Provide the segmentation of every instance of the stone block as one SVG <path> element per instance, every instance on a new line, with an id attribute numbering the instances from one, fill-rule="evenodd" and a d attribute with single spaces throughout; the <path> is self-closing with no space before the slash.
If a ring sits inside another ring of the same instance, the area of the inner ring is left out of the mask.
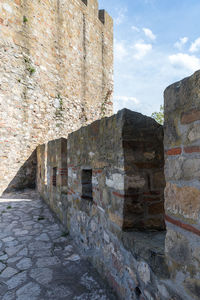
<path id="1" fill-rule="evenodd" d="M 193 142 L 200 139 L 200 124 L 198 123 L 194 123 L 190 128 L 188 132 L 188 138 L 189 142 Z"/>
<path id="2" fill-rule="evenodd" d="M 172 263 L 171 271 L 176 273 L 177 271 L 181 269 L 183 270 L 192 263 L 191 251 L 189 246 L 189 242 L 185 236 L 175 230 L 177 229 L 175 227 L 174 230 L 168 229 L 165 242 L 165 248 L 167 257 L 171 260 L 173 260 L 173 265 Z M 178 263 L 179 267 L 176 267 Z"/>
<path id="3" fill-rule="evenodd" d="M 183 164 L 181 177 L 185 179 L 185 180 L 189 180 L 198 179 L 200 178 L 200 158 L 187 158 L 189 159 L 185 160 Z"/>
<path id="4" fill-rule="evenodd" d="M 165 93 L 164 91 L 165 103 L 165 108 L 164 106 L 166 116 L 168 116 L 175 111 L 179 112 L 181 110 L 186 113 L 187 111 L 187 116 L 191 116 L 192 109 L 195 105 L 195 111 L 197 112 L 200 107 L 199 100 L 199 94 L 200 76 L 200 72 L 198 71 L 193 74 L 193 75 L 173 84 L 166 88 Z M 188 99 L 192 99 L 192 101 L 188 101 Z"/>
<path id="5" fill-rule="evenodd" d="M 165 162 L 165 177 L 167 181 L 172 180 L 180 180 L 183 174 L 182 173 L 182 167 L 185 160 L 186 159 L 182 156 L 179 156 L 174 158 L 170 157 L 166 157 Z"/>
<path id="6" fill-rule="evenodd" d="M 180 187 L 175 184 L 171 183 L 167 183 L 165 190 L 165 211 L 173 214 L 179 216 L 179 215 L 187 219 L 191 219 L 195 222 L 199 223 L 200 205 L 200 190 L 195 187 L 187 186 Z"/>
<path id="7" fill-rule="evenodd" d="M 191 295 L 192 299 L 196 299 L 197 300 L 199 299 L 200 291 L 200 281 L 199 279 L 191 278 L 186 278 L 184 282 L 184 286 L 186 291 Z"/>

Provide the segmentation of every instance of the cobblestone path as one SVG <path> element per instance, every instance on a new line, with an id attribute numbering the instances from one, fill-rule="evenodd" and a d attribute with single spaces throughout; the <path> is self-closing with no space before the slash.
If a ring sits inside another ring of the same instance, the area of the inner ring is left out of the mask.
<path id="1" fill-rule="evenodd" d="M 21 193 L 7 194 L 0 198 L 0 300 L 51 300 L 63 299 L 86 300 L 105 300 L 116 299 L 90 264 L 85 259 L 80 257 L 73 245 L 71 240 L 61 228 L 60 224 L 54 217 L 44 202 L 40 200 L 36 193 L 32 191 L 28 191 Z"/>

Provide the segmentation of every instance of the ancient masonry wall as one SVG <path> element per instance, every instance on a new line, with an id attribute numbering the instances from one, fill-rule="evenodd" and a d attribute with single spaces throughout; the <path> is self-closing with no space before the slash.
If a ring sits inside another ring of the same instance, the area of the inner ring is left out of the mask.
<path id="1" fill-rule="evenodd" d="M 104 116 L 112 115 L 113 69 L 113 23 L 111 17 L 103 10 L 99 11 L 97 0 L 43 0 L 6 0 L 0 2 L 0 135 L 1 139 L 0 160 L 0 194 L 12 183 L 8 188 L 15 188 L 18 181 L 23 188 L 23 181 L 30 172 L 20 172 L 20 179 L 12 181 L 24 164 L 32 154 L 38 144 L 45 143 L 50 140 L 62 137 L 67 137 L 69 133 L 84 125 Z"/>
<path id="2" fill-rule="evenodd" d="M 57 215 L 64 221 L 72 236 L 79 246 L 91 260 L 98 270 L 109 282 L 121 299 L 136 299 L 140 296 L 149 299 L 148 297 L 158 297 L 153 299 L 166 299 L 158 289 L 165 289 L 159 279 L 170 277 L 165 263 L 164 248 L 165 231 L 164 218 L 164 201 L 163 196 L 165 183 L 164 172 L 163 128 L 152 119 L 125 109 L 110 118 L 105 118 L 79 130 L 69 135 L 68 140 L 60 140 L 48 142 L 46 149 L 44 144 L 37 148 L 38 158 L 38 171 L 37 184 L 40 194 Z M 60 181 L 63 176 L 67 176 L 67 188 L 60 193 Z M 61 159 L 60 142 L 67 151 L 64 156 L 65 160 Z M 65 163 L 67 158 L 67 172 L 63 174 L 63 166 L 59 162 Z M 57 166 L 57 180 L 55 185 L 55 175 L 54 171 Z M 47 172 L 47 183 L 45 184 L 44 172 Z M 48 157 L 45 158 L 45 148 Z M 45 167 L 45 159 L 48 163 Z M 155 180 L 158 176 L 160 180 Z"/>
<path id="3" fill-rule="evenodd" d="M 199 299 L 200 291 L 200 70 L 192 76 L 174 84 L 168 87 L 165 92 L 165 174 L 166 179 L 165 200 L 165 205 L 167 232 L 165 245 L 165 249 L 171 275 L 176 286 L 177 291 L 183 297 L 180 299 Z"/>
<path id="4" fill-rule="evenodd" d="M 63 138 L 62 138 L 48 142 L 48 144 L 39 145 L 37 148 L 37 189 L 42 197 L 59 218 L 64 225 L 68 225 L 66 220 L 67 216 L 67 207 L 68 203 L 67 199 L 68 185 L 67 152 L 67 140 Z"/>
<path id="5" fill-rule="evenodd" d="M 65 198 L 57 197 L 49 187 L 50 197 L 46 197 L 47 201 L 58 215 L 64 215 L 60 219 L 64 219 L 71 234 L 99 271 L 109 282 L 121 299 L 170 300 L 198 300 L 200 293 L 200 212 L 200 133 L 200 70 L 192 76 L 174 84 L 166 89 L 165 98 L 164 150 L 163 143 L 162 127 L 149 118 L 124 110 L 109 118 L 102 119 L 69 135 L 64 147 L 67 145 L 67 171 L 66 175 L 67 187 L 63 193 Z M 41 146 L 38 151 L 42 163 L 45 159 Z M 54 174 L 51 170 L 49 184 L 54 185 Z M 44 185 L 39 177 L 39 192 Z M 163 166 L 164 162 L 163 153 L 165 151 L 165 181 Z M 165 199 L 163 202 L 163 192 L 165 188 Z M 166 232 L 163 222 L 165 216 Z M 56 176 L 63 176 L 59 171 Z M 55 151 L 49 154 L 56 156 Z M 48 160 L 56 162 L 55 158 Z M 52 199 L 50 204 L 48 199 Z"/>

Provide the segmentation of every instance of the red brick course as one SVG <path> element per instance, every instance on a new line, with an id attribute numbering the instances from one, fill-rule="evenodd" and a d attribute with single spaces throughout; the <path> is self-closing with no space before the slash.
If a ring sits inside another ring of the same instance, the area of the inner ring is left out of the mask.
<path id="1" fill-rule="evenodd" d="M 170 223 L 179 227 L 190 232 L 191 232 L 196 235 L 200 236 L 200 230 L 188 224 L 182 223 L 181 221 L 177 220 L 174 219 L 167 215 L 165 215 L 165 220 Z"/>
<path id="2" fill-rule="evenodd" d="M 167 155 L 180 155 L 182 153 L 182 149 L 179 147 L 171 149 L 170 149 L 167 151 L 166 152 Z"/>
<path id="3" fill-rule="evenodd" d="M 190 146 L 188 147 L 184 147 L 184 151 L 185 153 L 189 153 L 200 152 L 200 146 Z"/>

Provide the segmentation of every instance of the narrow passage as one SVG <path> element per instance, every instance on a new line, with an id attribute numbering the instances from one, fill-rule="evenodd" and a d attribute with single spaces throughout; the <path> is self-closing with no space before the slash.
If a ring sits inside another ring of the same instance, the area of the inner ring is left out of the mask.
<path id="1" fill-rule="evenodd" d="M 59 222 L 53 215 L 47 206 L 39 197 L 35 191 L 29 190 L 22 192 L 9 193 L 0 198 L 0 300 L 51 300 L 63 299 L 78 300 L 112 300 L 116 299 L 112 292 L 101 279 L 95 270 L 87 260 L 79 255 L 71 239 L 62 228 Z"/>

